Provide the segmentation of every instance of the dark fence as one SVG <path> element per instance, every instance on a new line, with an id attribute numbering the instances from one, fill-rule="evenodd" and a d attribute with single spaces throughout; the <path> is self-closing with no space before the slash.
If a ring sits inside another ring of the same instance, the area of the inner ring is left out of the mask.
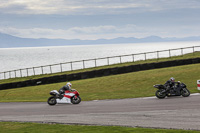
<path id="1" fill-rule="evenodd" d="M 200 51 L 200 46 L 195 46 L 191 47 L 187 47 L 183 48 L 173 49 L 158 51 L 144 53 L 132 54 L 126 55 L 116 56 L 101 58 L 84 60 L 68 62 L 56 64 L 27 68 L 9 71 L 4 72 L 0 72 L 0 80 L 2 79 L 6 79 L 20 77 L 25 77 L 34 75 L 49 74 L 67 71 L 89 68 L 101 66 L 116 64 L 128 62 L 133 62 L 141 60 L 156 59 L 162 58 L 175 56 L 182 55 L 189 53 L 193 53 L 199 51 Z"/>
<path id="2" fill-rule="evenodd" d="M 153 69 L 168 67 L 177 66 L 183 65 L 200 63 L 200 58 L 195 58 L 191 59 L 187 59 L 177 60 L 162 62 L 150 63 L 134 65 L 119 67 L 103 69 L 90 71 L 79 73 L 70 74 L 66 75 L 61 75 L 36 79 L 24 81 L 12 83 L 0 84 L 0 90 L 15 88 L 22 87 L 39 85 L 46 84 L 56 83 L 70 81 L 84 79 L 98 77 L 111 75 L 120 74 L 126 73 L 139 71 Z"/>

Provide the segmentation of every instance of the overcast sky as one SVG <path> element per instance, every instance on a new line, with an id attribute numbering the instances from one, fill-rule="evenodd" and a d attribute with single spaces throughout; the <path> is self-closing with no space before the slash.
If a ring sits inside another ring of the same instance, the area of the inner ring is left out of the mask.
<path id="1" fill-rule="evenodd" d="M 24 38 L 54 38 L 91 40 L 104 38 L 109 39 L 119 37 L 134 37 L 141 38 L 153 35 L 163 37 L 177 37 L 200 36 L 200 0 L 0 0 L 0 32 Z"/>

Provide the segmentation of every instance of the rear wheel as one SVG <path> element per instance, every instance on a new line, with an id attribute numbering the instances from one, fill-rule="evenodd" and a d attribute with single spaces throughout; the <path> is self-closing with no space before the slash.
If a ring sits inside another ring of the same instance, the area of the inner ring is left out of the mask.
<path id="1" fill-rule="evenodd" d="M 181 95 L 184 97 L 188 97 L 190 95 L 190 91 L 186 88 L 183 88 L 181 91 Z"/>
<path id="2" fill-rule="evenodd" d="M 71 98 L 71 102 L 74 104 L 79 104 L 81 102 L 81 98 L 78 96 L 74 96 Z"/>
<path id="3" fill-rule="evenodd" d="M 47 103 L 50 105 L 55 105 L 57 102 L 55 97 L 49 97 Z"/>
<path id="4" fill-rule="evenodd" d="M 160 90 L 157 90 L 155 94 L 157 98 L 161 99 L 165 98 L 166 94 L 167 93 L 160 93 L 164 91 L 163 89 L 158 89 Z"/>

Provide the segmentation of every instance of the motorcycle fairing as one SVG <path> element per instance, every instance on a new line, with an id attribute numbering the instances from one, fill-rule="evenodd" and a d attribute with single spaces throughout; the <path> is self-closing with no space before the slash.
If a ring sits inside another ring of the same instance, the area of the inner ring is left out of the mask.
<path id="1" fill-rule="evenodd" d="M 74 93 L 69 91 L 65 91 L 64 97 L 61 99 L 56 99 L 57 103 L 71 103 L 71 96 L 72 98 L 75 94 Z"/>
<path id="2" fill-rule="evenodd" d="M 56 90 L 52 90 L 51 92 L 50 90 L 50 95 L 58 94 L 60 93 Z"/>
<path id="3" fill-rule="evenodd" d="M 76 94 L 73 93 L 66 93 L 65 92 L 64 97 L 69 98 L 70 98 Z"/>
<path id="4" fill-rule="evenodd" d="M 56 99 L 57 103 L 71 103 L 71 99 L 66 97 L 61 98 L 63 99 Z"/>

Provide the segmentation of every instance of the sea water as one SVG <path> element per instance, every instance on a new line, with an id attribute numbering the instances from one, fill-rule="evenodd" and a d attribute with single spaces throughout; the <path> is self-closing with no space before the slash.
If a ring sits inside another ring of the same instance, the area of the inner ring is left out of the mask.
<path id="1" fill-rule="evenodd" d="M 196 46 L 200 46 L 200 42 L 196 41 L 197 42 L 170 42 L 148 43 L 137 43 L 121 44 L 117 44 L 85 45 L 75 45 L 65 46 L 43 47 L 35 47 L 13 48 L 0 48 L 0 72 L 2 72 L 19 69 L 34 67 L 54 64 L 68 62 L 83 60 L 92 59 L 96 59 L 106 57 L 134 54 L 150 52 L 154 51 L 158 51 L 172 49 L 188 47 Z"/>

